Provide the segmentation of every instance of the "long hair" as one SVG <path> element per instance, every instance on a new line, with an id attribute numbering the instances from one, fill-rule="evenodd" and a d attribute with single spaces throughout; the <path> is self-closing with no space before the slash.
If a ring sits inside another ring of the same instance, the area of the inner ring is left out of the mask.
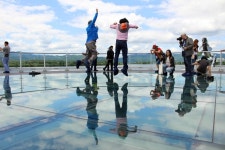
<path id="1" fill-rule="evenodd" d="M 196 52 L 198 52 L 198 46 L 199 48 L 198 43 L 199 42 L 198 39 L 195 39 L 193 43 L 193 50 Z"/>
<path id="2" fill-rule="evenodd" d="M 166 52 L 168 51 L 169 53 L 169 58 L 172 57 L 172 53 L 170 49 L 169 48 Z M 167 56 L 167 55 L 166 54 L 166 56 Z"/>
<path id="3" fill-rule="evenodd" d="M 195 47 L 198 47 L 198 41 L 199 43 L 198 39 L 195 39 L 193 43 L 194 48 Z"/>

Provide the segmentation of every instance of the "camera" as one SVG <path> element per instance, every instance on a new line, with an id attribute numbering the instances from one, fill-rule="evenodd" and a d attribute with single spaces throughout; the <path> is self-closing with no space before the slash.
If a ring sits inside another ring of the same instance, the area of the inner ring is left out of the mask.
<path id="1" fill-rule="evenodd" d="M 152 55 L 153 54 L 155 53 L 155 50 L 152 50 L 150 51 Z"/>
<path id="2" fill-rule="evenodd" d="M 214 80 L 214 76 L 207 76 L 206 79 L 207 82 L 213 82 Z"/>
<path id="3" fill-rule="evenodd" d="M 179 41 L 179 47 L 183 47 L 183 41 L 181 36 L 176 39 Z"/>

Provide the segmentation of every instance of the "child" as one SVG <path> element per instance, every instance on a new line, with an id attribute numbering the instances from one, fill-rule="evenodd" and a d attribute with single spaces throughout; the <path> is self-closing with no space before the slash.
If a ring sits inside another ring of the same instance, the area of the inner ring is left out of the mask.
<path id="1" fill-rule="evenodd" d="M 106 56 L 107 62 L 104 68 L 102 69 L 105 71 L 107 67 L 107 71 L 109 71 L 109 67 L 110 64 L 110 68 L 111 70 L 110 71 L 114 71 L 113 70 L 113 63 L 114 55 L 113 46 L 110 46 L 108 49 L 107 54 L 107 58 Z"/>

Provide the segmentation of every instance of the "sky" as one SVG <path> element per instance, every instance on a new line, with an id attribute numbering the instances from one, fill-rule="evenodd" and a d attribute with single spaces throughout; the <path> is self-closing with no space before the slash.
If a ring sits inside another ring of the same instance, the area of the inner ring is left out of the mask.
<path id="1" fill-rule="evenodd" d="M 157 44 L 164 51 L 170 48 L 172 52 L 181 52 L 177 39 L 183 32 L 193 39 L 199 39 L 199 45 L 201 45 L 201 38 L 206 37 L 213 51 L 219 51 L 225 48 L 225 13 L 224 8 L 225 4 L 224 0 L 162 0 L 84 0 L 80 1 L 76 0 L 0 0 L 0 47 L 4 46 L 4 41 L 8 41 L 11 47 L 11 51 L 47 53 L 80 53 L 85 52 L 86 30 L 87 22 L 93 19 L 97 8 L 99 12 L 96 24 L 99 29 L 99 38 L 97 41 L 97 48 L 99 53 L 105 53 L 110 45 L 115 45 L 116 37 L 116 33 L 114 29 L 110 29 L 109 25 L 118 22 L 122 18 L 127 18 L 130 24 L 138 25 L 139 29 L 129 29 L 128 46 L 128 53 L 148 53 L 152 47 L 153 44 Z"/>

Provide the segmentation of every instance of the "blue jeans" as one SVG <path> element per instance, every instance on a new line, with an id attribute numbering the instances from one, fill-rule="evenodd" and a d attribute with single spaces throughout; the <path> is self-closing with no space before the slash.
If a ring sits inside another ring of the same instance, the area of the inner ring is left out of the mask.
<path id="1" fill-rule="evenodd" d="M 114 61 L 114 69 L 117 70 L 118 68 L 117 69 L 118 64 L 118 60 L 120 53 L 121 49 L 122 50 L 123 62 L 123 68 L 126 72 L 128 68 L 127 62 L 128 58 L 127 53 L 128 53 L 127 42 L 126 40 L 116 40 L 115 56 Z"/>
<path id="2" fill-rule="evenodd" d="M 191 73 L 192 71 L 192 63 L 191 59 L 192 61 L 191 56 L 185 56 L 184 59 L 185 63 L 184 61 L 185 65 L 185 72 L 187 73 Z"/>
<path id="3" fill-rule="evenodd" d="M 9 57 L 4 57 L 3 56 L 2 61 L 4 67 L 4 71 L 9 71 L 9 67 L 8 63 L 9 61 Z"/>
<path id="4" fill-rule="evenodd" d="M 164 73 L 168 72 L 169 73 L 173 73 L 175 69 L 174 67 L 170 67 L 165 64 L 163 64 L 163 69 Z"/>

